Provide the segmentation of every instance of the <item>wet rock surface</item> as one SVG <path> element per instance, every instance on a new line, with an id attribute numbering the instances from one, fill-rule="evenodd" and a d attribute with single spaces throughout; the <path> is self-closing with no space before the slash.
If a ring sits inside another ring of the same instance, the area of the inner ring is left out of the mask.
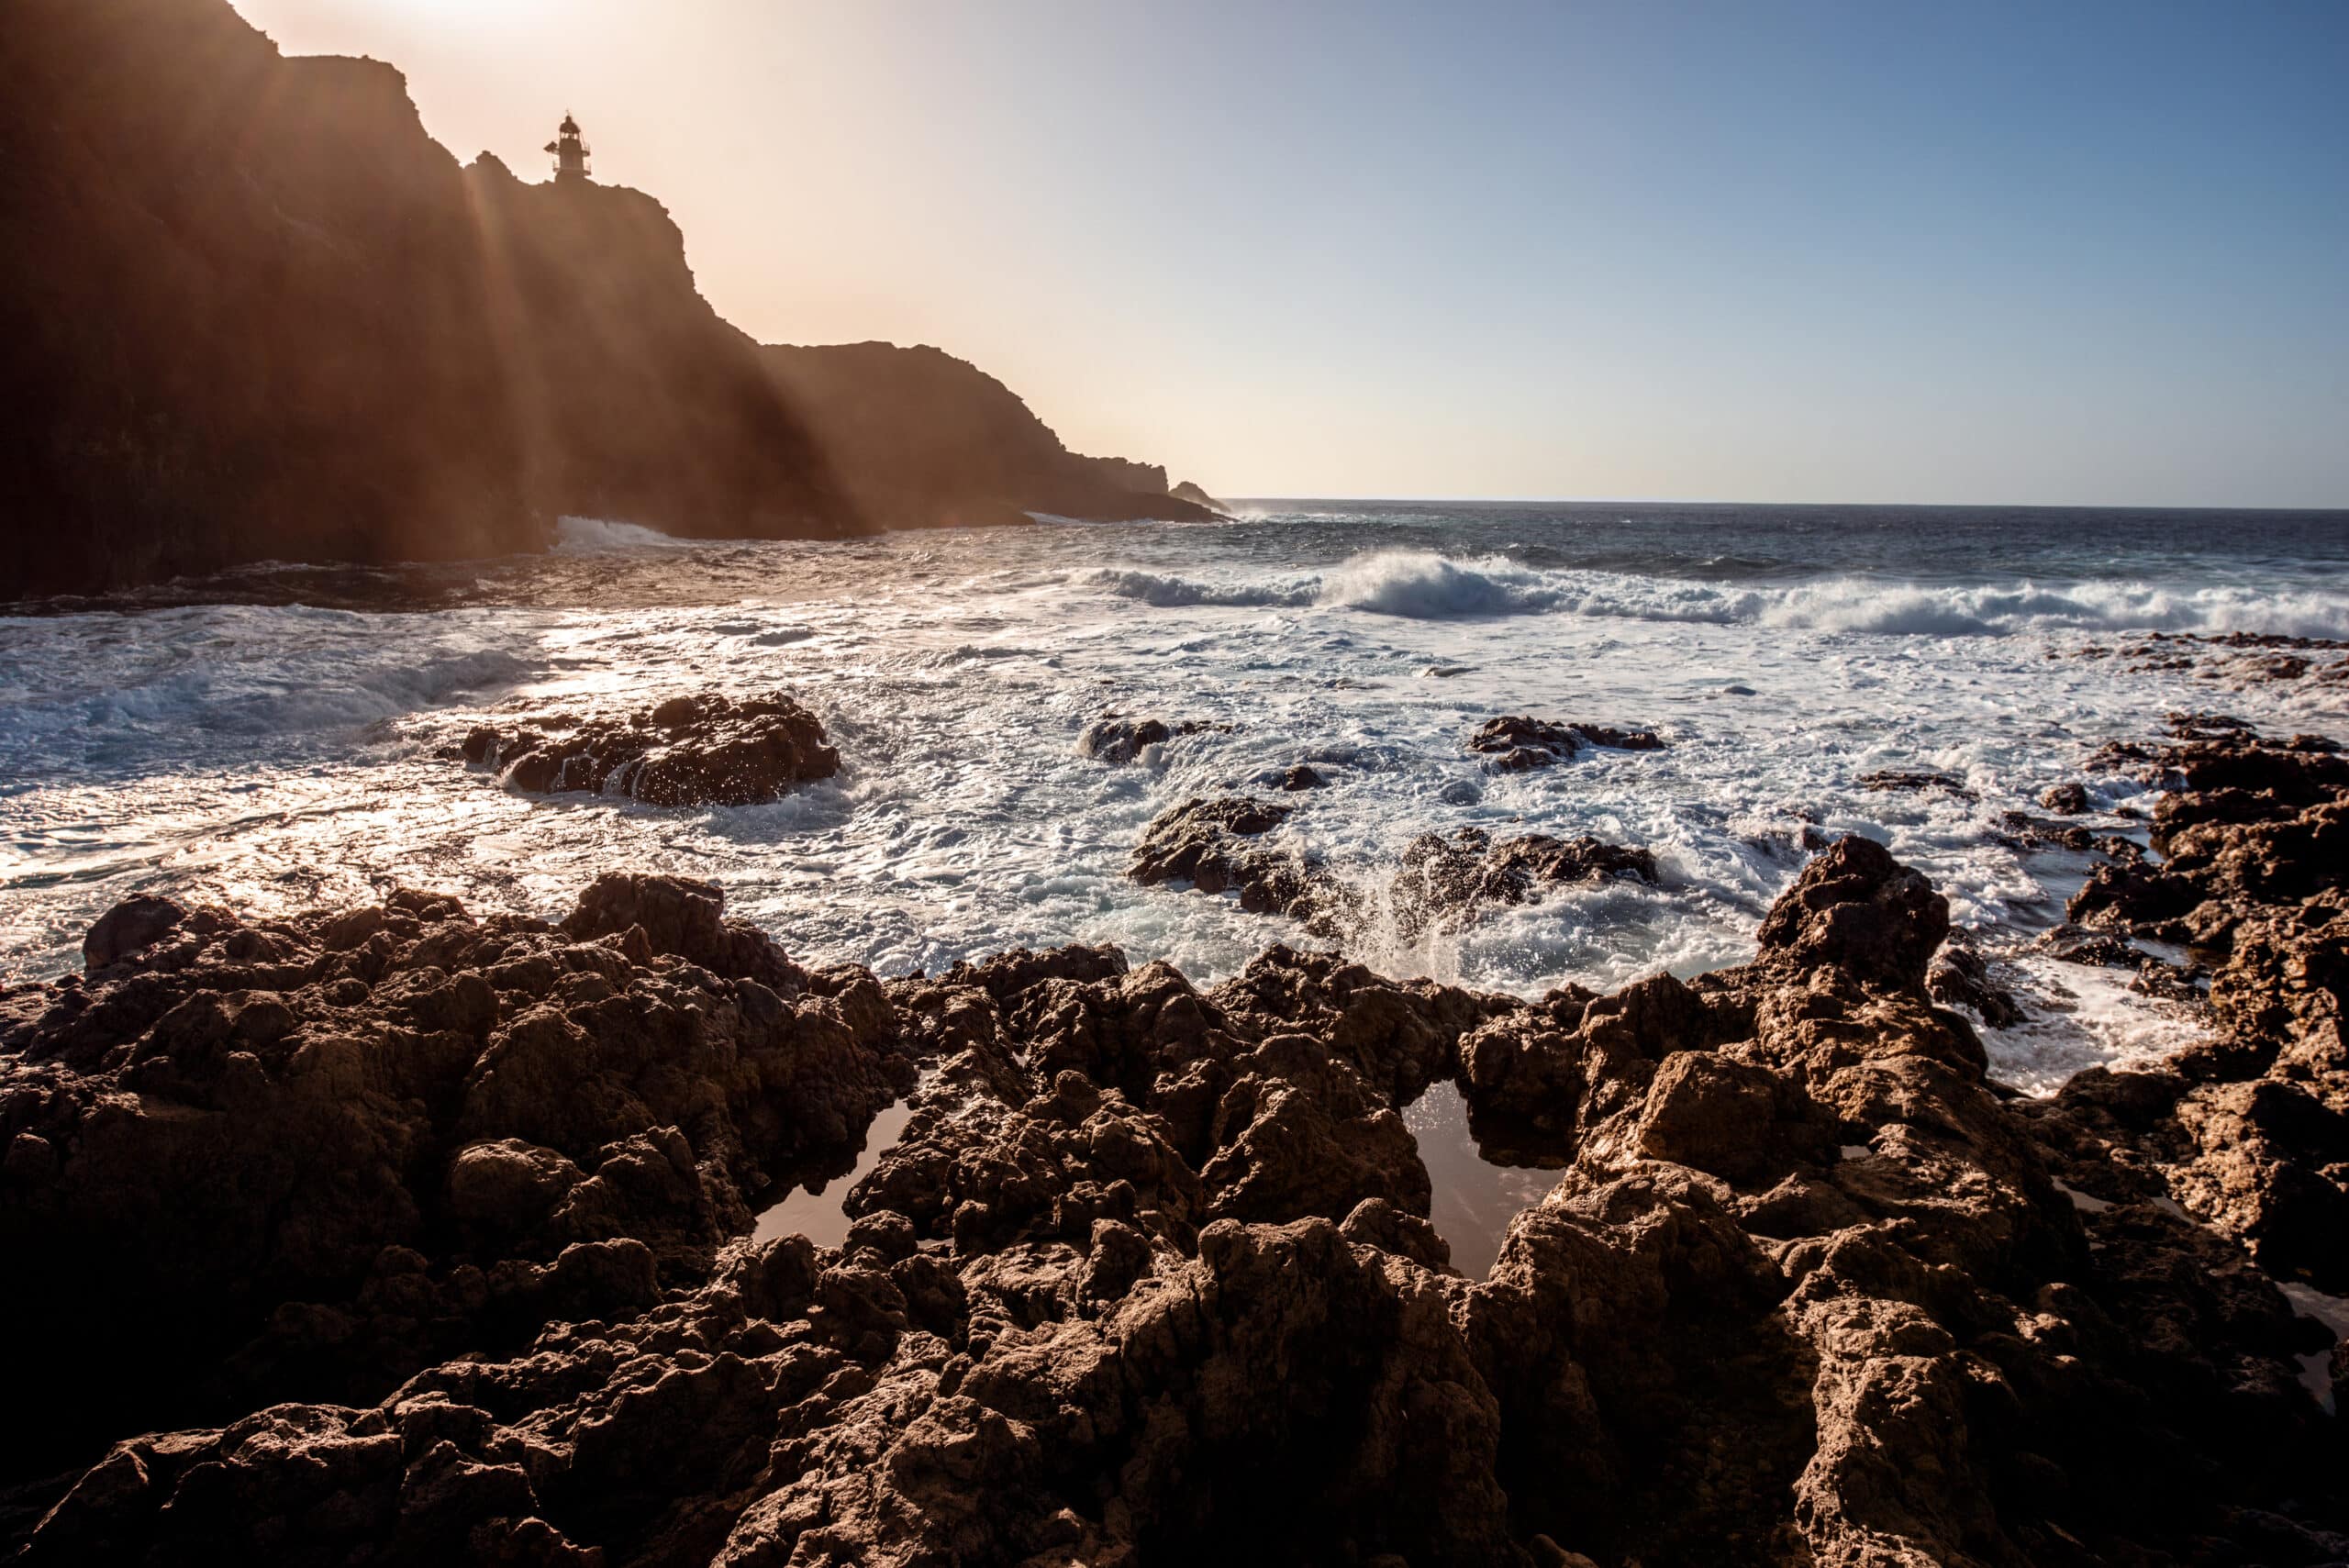
<path id="1" fill-rule="evenodd" d="M 2335 1296 L 2349 1290 L 2349 1047 L 2343 1039 L 2343 999 L 2349 991 L 2349 760 L 2332 740 L 2308 735 L 2276 740 L 2222 715 L 2175 716 L 2172 742 L 2135 749 L 2129 764 L 2172 784 L 2154 811 L 2154 858 L 2099 867 L 2068 906 L 2077 929 L 2058 937 L 2075 958 L 2138 969 L 2144 986 L 2192 985 L 2207 966 L 2210 1006 L 2219 1035 L 2155 1073 L 2131 1075 L 2126 1101 L 2114 1097 L 2108 1074 L 2084 1074 L 2059 1095 L 2126 1156 L 2117 1173 L 2081 1172 L 2075 1184 L 2090 1193 L 2138 1189 L 2158 1170 L 2161 1191 L 2278 1275 Z M 2133 947 L 2132 937 L 2186 943 L 2199 962 L 2181 970 Z"/>
<path id="2" fill-rule="evenodd" d="M 509 786 L 532 793 L 614 794 L 658 806 L 742 806 L 773 802 L 800 784 L 831 777 L 839 771 L 839 758 L 815 715 L 783 693 L 737 698 L 713 694 L 681 696 L 624 717 L 533 720 L 507 728 L 481 725 L 467 734 L 460 749 L 466 762 L 495 769 Z"/>
<path id="3" fill-rule="evenodd" d="M 1308 929 L 1327 935 L 1334 929 L 1333 892 L 1319 868 L 1296 851 L 1262 840 L 1291 816 L 1294 807 L 1243 796 L 1213 797 L 1194 797 L 1155 817 L 1131 854 L 1128 875 L 1147 886 L 1182 881 L 1208 895 L 1236 890 L 1242 907 L 1252 912 L 1285 914 L 1304 922 Z"/>
<path id="4" fill-rule="evenodd" d="M 1520 716 L 1497 717 L 1484 724 L 1466 742 L 1467 750 L 1486 759 L 1486 768 L 1501 773 L 1530 771 L 1569 761 L 1589 747 L 1632 751 L 1663 750 L 1664 741 L 1653 730 L 1626 729 L 1585 723 L 1559 723 Z"/>
<path id="5" fill-rule="evenodd" d="M 2091 644 L 2071 651 L 2070 656 L 2085 660 L 2119 659 L 2127 672 L 2190 672 L 2200 679 L 2234 685 L 2257 683 L 2310 681 L 2319 684 L 2349 684 L 2349 641 L 2296 635 L 2234 631 L 2221 634 L 2154 632 L 2115 647 Z M 2050 658 L 2064 656 L 2052 651 Z"/>
<path id="6" fill-rule="evenodd" d="M 2170 1073 L 2086 1073 L 2054 1101 L 2026 1102 L 1991 1084 L 1973 1029 L 1927 990 L 1949 914 L 1927 882 L 1866 840 L 1842 839 L 1815 856 L 1773 907 L 1744 967 L 1527 1001 L 1386 979 L 1337 957 L 1275 948 L 1215 988 L 1099 948 L 1016 953 L 929 979 L 807 973 L 747 943 L 692 886 L 602 884 L 566 929 L 471 917 L 420 894 L 326 919 L 252 927 L 217 911 L 126 915 L 87 978 L 0 996 L 6 1240 L 64 1296 L 7 1293 L 12 1326 L 56 1348 L 50 1419 L 16 1424 L 11 1478 L 58 1475 L 24 1510 L 32 1562 L 207 1562 L 226 1540 L 284 1562 L 1163 1563 L 1220 1554 L 1325 1562 L 1917 1564 L 2323 1563 L 2349 1552 L 2349 1452 L 2298 1375 L 2330 1333 L 2296 1313 L 2262 1263 L 2325 1285 L 2322 1140 L 2342 1088 L 2338 889 L 2242 904 L 2222 990 L 2227 1042 Z M 1488 1155 L 1556 1173 L 1480 1280 L 1452 1272 L 1401 1108 L 1450 1080 Z M 751 1176 L 845 1167 L 867 1121 L 919 1068 L 910 1118 L 848 1196 L 846 1242 L 747 1241 Z M 232 1353 L 223 1380 L 157 1394 L 153 1299 L 89 1272 L 194 1270 L 169 1297 Z M 1280 807 L 1222 801 L 1189 818 L 1245 841 Z"/>
<path id="7" fill-rule="evenodd" d="M 2010 1028 L 2024 1022 L 2025 1013 L 2010 991 L 1993 975 L 1991 961 L 1975 949 L 1959 941 L 1954 932 L 1950 941 L 1935 957 L 1926 974 L 1927 994 L 1943 1006 L 1964 1007 L 1995 1029 Z"/>
<path id="8" fill-rule="evenodd" d="M 2085 785 L 2077 782 L 2067 782 L 2050 786 L 2040 795 L 2039 803 L 2043 809 L 2062 816 L 2076 816 L 2087 813 L 2091 807 L 2091 799 Z"/>
<path id="9" fill-rule="evenodd" d="M 1943 793 L 1969 802 L 1978 798 L 1976 793 L 1961 779 L 1952 774 L 1936 771 L 1880 770 L 1860 775 L 1857 781 L 1863 788 L 1874 792 Z"/>
<path id="10" fill-rule="evenodd" d="M 1555 887 L 1624 878 L 1652 884 L 1658 880 L 1654 856 L 1645 849 L 1610 844 L 1586 834 L 1566 840 L 1545 835 L 1526 835 L 1497 842 L 1484 829 L 1467 827 L 1449 835 L 1426 834 L 1406 848 L 1389 895 L 1397 928 L 1407 941 L 1431 927 L 1460 928 L 1488 907 L 1528 904 Z"/>
<path id="11" fill-rule="evenodd" d="M 1208 732 L 1230 733 L 1230 725 L 1195 720 L 1173 722 L 1152 718 L 1136 718 L 1111 715 L 1090 724 L 1079 739 L 1079 750 L 1085 755 L 1115 766 L 1132 762 L 1151 746 L 1163 744 L 1178 737 Z"/>

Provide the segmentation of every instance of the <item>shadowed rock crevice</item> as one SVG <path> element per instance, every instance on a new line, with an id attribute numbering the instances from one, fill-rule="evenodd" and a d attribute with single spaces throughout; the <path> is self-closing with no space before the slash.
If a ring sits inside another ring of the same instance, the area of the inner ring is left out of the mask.
<path id="1" fill-rule="evenodd" d="M 130 1425 L 247 1409 L 284 1393 L 374 1399 L 417 1367 L 465 1350 L 523 1346 L 547 1319 L 629 1316 L 652 1305 L 662 1284 L 699 1279 L 764 1191 L 848 1168 L 865 1124 L 911 1077 L 874 983 L 807 976 L 753 930 L 722 920 L 716 889 L 667 878 L 599 881 L 563 929 L 509 916 L 476 920 L 452 899 L 402 890 L 379 907 L 263 924 L 149 898 L 120 908 L 95 931 L 86 979 L 6 998 L 0 1027 L 7 1160 L 0 1179 L 0 1237 L 25 1274 L 46 1283 L 7 1305 L 10 1341 L 57 1346 L 59 1358 L 25 1370 L 28 1396 L 60 1407 L 40 1431 L 12 1428 L 6 1471 L 17 1477 Z"/>

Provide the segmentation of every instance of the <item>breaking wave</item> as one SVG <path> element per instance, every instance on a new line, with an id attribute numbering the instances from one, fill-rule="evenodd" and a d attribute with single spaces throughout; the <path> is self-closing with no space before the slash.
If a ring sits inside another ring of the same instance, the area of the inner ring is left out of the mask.
<path id="1" fill-rule="evenodd" d="M 1409 618 L 1431 619 L 1514 615 L 1550 608 L 1557 600 L 1545 574 L 1496 557 L 1463 562 L 1423 551 L 1388 550 L 1351 558 L 1322 579 L 1319 603 Z"/>
<path id="2" fill-rule="evenodd" d="M 2189 589 L 2131 580 L 2056 583 L 1926 584 L 1845 574 L 1801 583 L 1737 584 L 1590 571 L 1543 572 L 1498 557 L 1456 559 L 1428 551 L 1384 550 L 1357 555 L 1320 573 L 1224 583 L 1133 570 L 1103 570 L 1092 575 L 1109 593 L 1158 607 L 1209 606 L 1326 607 L 1428 620 L 1551 614 L 1930 637 L 1994 636 L 2035 630 L 2224 632 L 2239 630 L 2330 638 L 2349 638 L 2349 593 L 2311 590 L 2278 593 L 2227 584 Z"/>
<path id="3" fill-rule="evenodd" d="M 1312 604 L 1319 590 L 1319 579 L 1308 577 L 1297 582 L 1260 585 L 1220 586 L 1186 578 L 1134 570 L 1104 569 L 1092 573 L 1092 580 L 1109 593 L 1162 608 L 1198 606 L 1300 606 Z"/>
<path id="4" fill-rule="evenodd" d="M 555 550 L 558 553 L 582 554 L 630 550 L 690 548 L 708 541 L 678 538 L 643 526 L 625 522 L 574 517 L 560 517 Z"/>

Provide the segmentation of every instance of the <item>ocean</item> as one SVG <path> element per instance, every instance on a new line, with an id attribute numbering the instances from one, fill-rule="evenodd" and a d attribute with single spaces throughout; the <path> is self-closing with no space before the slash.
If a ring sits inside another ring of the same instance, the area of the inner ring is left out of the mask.
<path id="1" fill-rule="evenodd" d="M 1048 519 L 1030 528 L 907 532 L 842 542 L 685 542 L 618 523 L 569 520 L 551 555 L 392 569 L 264 566 L 103 599 L 13 606 L 0 626 L 0 977 L 17 983 L 74 969 L 87 924 L 133 890 L 220 901 L 255 914 L 371 899 L 389 882 L 454 891 L 474 907 L 559 915 L 599 872 L 657 869 L 707 879 L 803 962 L 928 971 L 1011 947 L 1106 941 L 1212 982 L 1275 940 L 1319 945 L 1293 925 L 1187 889 L 1133 885 L 1123 867 L 1150 819 L 1190 796 L 1254 792 L 1300 760 L 1329 778 L 1275 833 L 1328 865 L 1372 912 L 1405 845 L 1430 829 L 1590 835 L 1653 851 L 1662 882 L 1586 886 L 1415 941 L 1369 917 L 1348 951 L 1377 969 L 1531 995 L 1570 981 L 1605 989 L 1658 969 L 1687 974 L 1746 960 L 1761 914 L 1801 865 L 1805 832 L 1870 834 L 1932 877 L 1985 950 L 2005 955 L 2031 1021 L 1986 1035 L 2000 1076 L 2042 1092 L 2087 1062 L 2144 1061 L 2195 1037 L 2193 1012 L 2031 950 L 2087 870 L 2086 855 L 2022 848 L 1998 821 L 2052 784 L 2087 777 L 2099 812 L 2148 805 L 2135 781 L 2081 771 L 2099 744 L 2157 733 L 2165 712 L 2221 709 L 2264 727 L 2349 733 L 2349 684 L 2237 680 L 2128 655 L 2134 634 L 2247 631 L 2349 639 L 2349 514 L 1264 501 L 1219 524 L 1101 525 Z M 841 776 L 768 806 L 692 811 L 512 794 L 443 752 L 492 709 L 646 703 L 706 688 L 790 691 L 818 711 L 844 759 Z M 1506 713 L 1658 729 L 1663 751 L 1594 751 L 1555 769 L 1496 776 L 1462 745 L 1480 722 Z M 1113 767 L 1081 752 L 1081 732 L 1108 713 L 1214 725 Z M 1862 779 L 1881 770 L 1945 773 L 1964 789 L 1870 790 Z"/>

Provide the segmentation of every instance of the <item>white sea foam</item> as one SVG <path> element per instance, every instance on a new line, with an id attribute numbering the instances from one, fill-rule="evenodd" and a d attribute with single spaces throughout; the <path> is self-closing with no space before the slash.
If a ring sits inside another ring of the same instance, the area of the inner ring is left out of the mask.
<path id="1" fill-rule="evenodd" d="M 596 873 L 626 868 L 705 876 L 803 961 L 929 970 L 1009 947 L 1105 940 L 1212 982 L 1298 929 L 1225 899 L 1132 884 L 1129 851 L 1154 815 L 1190 795 L 1238 793 L 1308 759 L 1328 778 L 1279 832 L 1375 903 L 1404 846 L 1426 830 L 1593 835 L 1655 851 L 1664 885 L 1581 888 L 1412 944 L 1366 932 L 1354 954 L 1382 969 L 1532 994 L 1571 980 L 1605 988 L 1663 968 L 1687 974 L 1747 957 L 1760 916 L 1804 862 L 1804 834 L 1868 833 L 1935 880 L 1962 922 L 2012 939 L 2057 919 L 2075 861 L 2019 851 L 1997 834 L 1997 814 L 2070 778 L 2103 740 L 2144 737 L 2168 708 L 2223 706 L 2261 725 L 2342 732 L 2349 690 L 2311 681 L 2232 689 L 2183 673 L 2046 656 L 2127 624 L 2322 630 L 2341 608 L 2323 572 L 2266 567 L 2076 582 L 1802 576 L 1760 562 L 1745 580 L 1520 563 L 1518 532 L 1432 551 L 1370 513 L 1319 523 L 1302 514 L 1193 528 L 1117 525 L 925 533 L 828 543 L 692 544 L 613 524 L 565 525 L 575 553 L 533 563 L 490 601 L 398 615 L 247 605 L 0 621 L 0 979 L 70 965 L 89 920 L 128 890 L 159 887 L 262 912 L 371 897 L 371 878 L 447 888 L 485 907 L 559 915 Z M 668 813 L 616 802 L 532 803 L 440 753 L 508 698 L 636 705 L 705 688 L 795 691 L 818 711 L 844 758 L 839 781 L 770 807 Z M 2003 1074 L 2043 1087 L 2090 1061 L 2141 1061 L 2190 1037 L 2194 1020 L 2065 969 L 2043 996 L 2041 1030 L 1988 1041 Z M 1531 774 L 1487 774 L 1461 742 L 1486 717 L 1508 713 L 1661 728 L 1667 751 L 1600 752 Z M 1111 768 L 1078 752 L 1085 726 L 1108 712 L 1231 726 L 1176 736 L 1143 762 Z M 1933 768 L 1963 776 L 1980 798 L 1868 792 L 1856 780 L 1879 768 Z M 588 585 L 573 607 L 529 607 L 568 579 Z M 1718 563 L 1763 553 L 1704 545 L 1684 555 Z M 2100 783 L 2099 806 L 2129 804 L 2133 784 Z"/>
<path id="2" fill-rule="evenodd" d="M 2032 631 L 2221 633 L 2244 629 L 2324 638 L 2349 638 L 2349 593 L 2243 586 L 2115 582 L 1933 584 L 1848 574 L 1794 584 L 1724 583 L 1592 571 L 1543 572 L 1497 557 L 1457 559 L 1424 550 L 1384 550 L 1358 555 L 1317 574 L 1218 581 L 1132 569 L 1098 570 L 1091 580 L 1113 594 L 1160 607 L 1322 606 L 1416 619 L 1448 619 L 1553 614 L 1671 622 L 1939 637 L 2009 635 Z"/>
<path id="3" fill-rule="evenodd" d="M 2029 1017 L 2015 1028 L 1980 1029 L 1998 1076 L 2035 1095 L 2050 1093 L 2084 1066 L 2101 1064 L 2120 1070 L 2150 1066 L 2204 1036 L 2208 1028 L 2197 1013 L 2183 1005 L 2131 991 L 2125 972 L 2063 962 L 2033 955 L 2013 961 L 2022 981 L 2015 989 Z"/>
<path id="4" fill-rule="evenodd" d="M 586 554 L 622 550 L 689 548 L 707 542 L 680 538 L 652 528 L 622 521 L 565 516 L 559 518 L 556 550 L 570 554 Z"/>
<path id="5" fill-rule="evenodd" d="M 1090 580 L 1114 595 L 1160 607 L 1210 606 L 1304 606 L 1313 602 L 1319 591 L 1318 578 L 1224 586 L 1179 576 L 1127 569 L 1096 571 Z"/>
<path id="6" fill-rule="evenodd" d="M 1319 603 L 1411 618 L 1432 619 L 1512 615 L 1548 608 L 1556 603 L 1556 594 L 1541 573 L 1520 568 L 1501 558 L 1459 562 L 1430 552 L 1396 550 L 1356 556 L 1323 576 L 1318 596 Z"/>

